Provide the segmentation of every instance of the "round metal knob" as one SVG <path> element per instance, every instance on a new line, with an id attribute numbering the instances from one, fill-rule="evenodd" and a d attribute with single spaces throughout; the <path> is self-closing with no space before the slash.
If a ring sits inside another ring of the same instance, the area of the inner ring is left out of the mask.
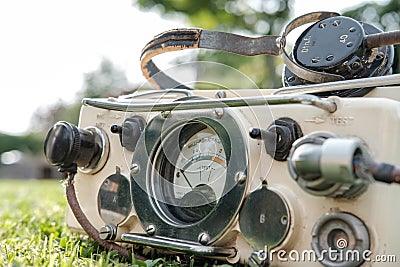
<path id="1" fill-rule="evenodd" d="M 96 140 L 100 139 L 96 131 L 86 130 L 77 128 L 74 124 L 62 121 L 56 123 L 49 131 L 46 137 L 44 145 L 44 153 L 48 161 L 51 165 L 63 167 L 76 163 L 78 167 L 91 168 L 97 164 L 101 156 L 103 149 L 101 143 Z"/>

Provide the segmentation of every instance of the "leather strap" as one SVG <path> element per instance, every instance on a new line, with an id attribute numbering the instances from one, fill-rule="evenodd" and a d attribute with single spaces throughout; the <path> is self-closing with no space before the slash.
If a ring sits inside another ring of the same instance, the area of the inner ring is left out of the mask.
<path id="1" fill-rule="evenodd" d="M 280 55 L 280 49 L 276 42 L 278 36 L 273 36 L 249 37 L 223 32 L 198 29 L 176 29 L 161 33 L 146 45 L 142 51 L 141 58 L 141 66 L 144 76 L 155 86 L 160 89 L 174 88 L 187 89 L 192 89 L 181 84 L 161 71 L 159 69 L 151 59 L 155 56 L 166 52 L 177 51 L 185 49 L 193 49 L 202 48 L 223 51 L 247 56 L 262 55 Z"/>
<path id="2" fill-rule="evenodd" d="M 144 76 L 156 87 L 160 89 L 168 89 L 172 88 L 187 89 L 191 89 L 175 80 L 160 70 L 152 60 L 154 56 L 167 52 L 188 49 L 195 49 L 202 48 L 223 51 L 247 56 L 262 55 L 271 55 L 276 56 L 282 54 L 283 61 L 287 65 L 288 69 L 301 78 L 316 83 L 330 82 L 344 80 L 343 76 L 310 70 L 300 65 L 291 58 L 285 50 L 287 35 L 294 29 L 305 24 L 319 21 L 329 17 L 340 16 L 340 14 L 333 12 L 314 12 L 299 17 L 291 21 L 286 27 L 282 36 L 263 36 L 254 38 L 223 32 L 198 29 L 176 29 L 164 32 L 158 35 L 143 48 L 141 56 L 141 66 Z"/>

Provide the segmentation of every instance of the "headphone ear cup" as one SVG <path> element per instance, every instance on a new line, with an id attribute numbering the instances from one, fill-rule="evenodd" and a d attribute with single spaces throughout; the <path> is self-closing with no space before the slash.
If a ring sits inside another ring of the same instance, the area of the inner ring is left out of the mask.
<path id="1" fill-rule="evenodd" d="M 360 23 L 350 18 L 340 16 L 325 19 L 315 23 L 305 30 L 297 40 L 289 57 L 298 65 L 309 70 L 334 75 L 341 75 L 345 80 L 381 76 L 391 74 L 391 67 L 393 63 L 394 53 L 393 45 L 369 49 L 364 48 L 365 37 L 370 34 L 383 32 L 371 24 L 364 23 Z M 307 75 L 301 77 L 295 74 L 296 70 L 291 68 L 296 65 L 290 66 L 286 65 L 283 71 L 282 77 L 283 87 L 294 86 L 316 83 L 309 80 Z M 346 90 L 324 92 L 314 94 L 321 97 L 326 97 L 334 95 L 342 97 L 356 97 L 364 96 L 374 88 L 358 88 Z"/>

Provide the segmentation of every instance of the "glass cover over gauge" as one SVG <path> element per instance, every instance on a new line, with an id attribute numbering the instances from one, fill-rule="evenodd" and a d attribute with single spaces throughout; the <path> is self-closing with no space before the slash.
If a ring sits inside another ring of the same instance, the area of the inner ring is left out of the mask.
<path id="1" fill-rule="evenodd" d="M 207 125 L 199 122 L 193 122 L 177 128 L 167 135 L 154 159 L 156 167 L 150 182 L 152 191 L 157 200 L 156 204 L 164 217 L 172 221 L 185 224 L 197 222 L 207 216 L 214 208 L 223 195 L 226 184 L 226 177 L 227 159 L 223 141 L 215 131 Z"/>
<path id="2" fill-rule="evenodd" d="M 226 109 L 222 117 L 216 118 L 212 110 L 186 110 L 182 112 L 174 110 L 169 117 L 157 116 L 150 121 L 139 139 L 131 164 L 135 166 L 135 171 L 131 173 L 131 190 L 135 210 L 144 229 L 150 226 L 155 229 L 154 235 L 174 238 L 197 242 L 202 233 L 207 233 L 210 243 L 222 235 L 235 219 L 244 198 L 246 183 L 237 179 L 238 174 L 247 176 L 247 149 L 242 129 L 238 125 L 236 117 Z"/>

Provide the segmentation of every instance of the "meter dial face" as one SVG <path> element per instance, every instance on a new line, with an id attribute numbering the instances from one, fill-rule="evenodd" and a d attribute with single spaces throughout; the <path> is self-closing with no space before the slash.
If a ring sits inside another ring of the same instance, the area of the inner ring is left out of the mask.
<path id="1" fill-rule="evenodd" d="M 222 195 L 226 177 L 226 166 L 225 151 L 220 139 L 211 129 L 208 128 L 201 131 L 191 137 L 181 150 L 174 173 L 174 192 L 176 197 L 182 199 L 186 195 L 192 191 L 202 187 L 207 191 L 208 186 L 212 189 L 215 200 L 219 200 Z"/>
<path id="2" fill-rule="evenodd" d="M 188 224 L 197 222 L 201 220 L 211 213 L 220 200 L 224 195 L 226 183 L 226 178 L 227 162 L 224 144 L 218 134 L 211 128 L 204 124 L 195 122 L 188 124 L 173 131 L 163 142 L 161 146 L 160 152 L 156 154 L 155 161 L 156 170 L 158 170 L 157 178 L 153 179 L 152 184 L 152 190 L 157 199 L 156 204 L 163 217 L 174 223 L 183 224 Z"/>

